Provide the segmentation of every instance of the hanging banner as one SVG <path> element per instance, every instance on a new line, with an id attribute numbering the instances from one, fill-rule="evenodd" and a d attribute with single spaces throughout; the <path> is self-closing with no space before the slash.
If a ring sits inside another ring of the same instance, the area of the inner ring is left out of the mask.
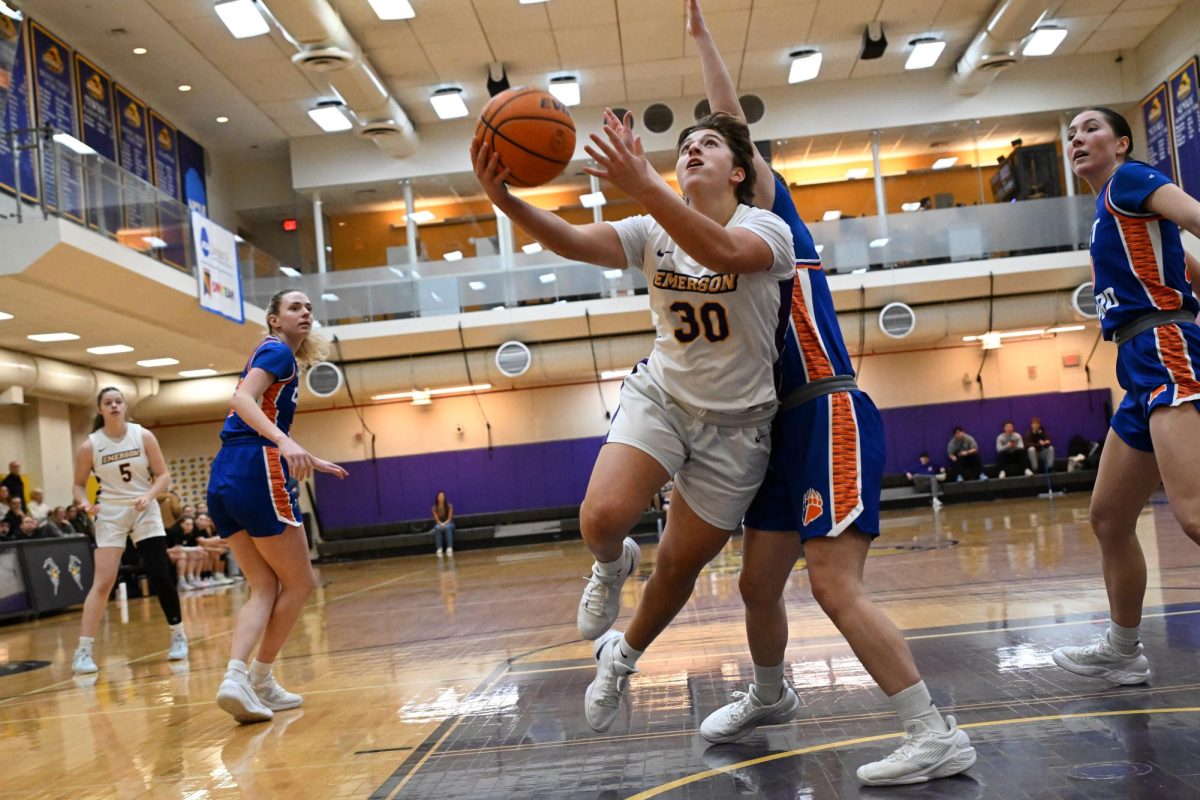
<path id="1" fill-rule="evenodd" d="M 4 85 L 0 92 L 0 160 L 0 189 L 15 196 L 18 179 L 14 165 L 14 147 L 35 143 L 36 134 L 30 133 L 9 137 L 3 133 L 33 129 L 28 77 L 27 23 L 18 23 L 6 16 L 0 15 L 0 84 Z M 34 165 L 34 149 L 21 151 L 18 159 L 20 192 L 23 198 L 36 203 L 39 198 Z"/>
<path id="2" fill-rule="evenodd" d="M 176 200 L 180 199 L 179 184 L 179 170 L 176 128 L 152 109 L 149 114 L 150 118 L 153 173 L 153 183 L 161 191 Z"/>
<path id="3" fill-rule="evenodd" d="M 81 140 L 108 161 L 94 161 L 92 170 L 87 173 L 85 185 L 89 202 L 88 225 L 95 229 L 101 229 L 113 238 L 122 224 L 120 178 L 115 171 L 117 155 L 113 86 L 111 78 L 88 59 L 76 52 L 74 56 L 75 75 L 78 94 L 77 113 Z"/>
<path id="4" fill-rule="evenodd" d="M 1174 130 L 1175 157 L 1179 184 L 1189 195 L 1200 200 L 1200 84 L 1197 58 L 1193 57 L 1171 76 L 1168 82 L 1172 121 Z"/>
<path id="5" fill-rule="evenodd" d="M 122 167 L 148 183 L 151 183 L 150 147 L 147 106 L 120 85 L 116 83 L 115 88 L 117 120 L 118 162 Z"/>
<path id="6" fill-rule="evenodd" d="M 1167 84 L 1161 84 L 1140 102 L 1147 135 L 1147 162 L 1174 181 L 1178 181 L 1173 154 L 1174 146 L 1170 115 Z"/>
<path id="7" fill-rule="evenodd" d="M 39 127 L 46 127 L 78 137 L 75 109 L 74 88 L 70 67 L 72 55 L 69 47 L 35 21 L 31 21 L 32 69 L 37 123 Z M 79 222 L 83 222 L 82 173 L 77 161 L 47 144 L 43 151 L 42 178 L 46 205 Z"/>
<path id="8" fill-rule="evenodd" d="M 189 209 L 208 215 L 207 204 L 205 166 L 205 153 L 203 147 L 179 130 L 177 136 L 179 171 L 181 177 L 182 199 Z"/>
<path id="9" fill-rule="evenodd" d="M 240 272 L 238 268 L 236 242 L 233 234 L 212 222 L 196 211 L 192 211 L 190 216 L 197 266 L 198 293 L 201 307 L 240 324 L 244 323 L 244 313 Z"/>

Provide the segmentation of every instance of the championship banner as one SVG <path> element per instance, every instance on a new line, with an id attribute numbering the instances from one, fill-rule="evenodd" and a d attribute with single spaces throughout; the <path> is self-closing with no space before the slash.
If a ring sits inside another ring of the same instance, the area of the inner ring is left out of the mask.
<path id="1" fill-rule="evenodd" d="M 1168 83 L 1172 119 L 1174 130 L 1175 157 L 1179 184 L 1191 197 L 1200 199 L 1200 89 L 1198 61 L 1194 56 L 1171 76 Z"/>
<path id="2" fill-rule="evenodd" d="M 96 163 L 95 168 L 87 177 L 88 196 L 91 200 L 88 221 L 90 227 L 99 229 L 101 221 L 108 235 L 115 237 L 118 230 L 123 224 L 119 178 L 114 172 L 117 155 L 113 86 L 111 78 L 87 58 L 76 52 L 74 56 L 74 68 L 78 93 L 77 113 L 81 140 L 112 164 Z M 101 175 L 108 176 L 107 180 L 101 179 Z"/>
<path id="3" fill-rule="evenodd" d="M 0 14 L 0 81 L 4 88 L 0 92 L 0 162 L 0 189 L 11 195 L 15 194 L 17 182 L 10 139 L 2 132 L 33 129 L 28 82 L 28 64 L 26 40 L 27 23 L 17 23 L 8 17 Z M 22 197 L 36 204 L 39 198 L 34 162 L 34 150 L 25 150 L 19 155 L 20 171 L 20 188 Z M 35 134 L 28 134 L 19 138 L 14 137 L 11 143 L 19 146 L 33 141 Z"/>
<path id="4" fill-rule="evenodd" d="M 39 127 L 47 126 L 77 138 L 74 89 L 70 66 L 72 55 L 69 47 L 35 21 L 31 21 L 32 71 L 35 94 L 35 107 Z M 59 160 L 57 176 L 52 148 L 46 147 L 42 169 L 43 189 L 47 206 L 58 208 L 65 215 L 82 223 L 82 173 L 74 164 L 65 158 Z"/>
<path id="5" fill-rule="evenodd" d="M 203 147 L 189 137 L 182 131 L 177 131 L 177 137 L 179 170 L 182 183 L 182 199 L 189 209 L 208 215 L 205 168 L 205 153 Z"/>
<path id="6" fill-rule="evenodd" d="M 191 221 L 196 257 L 199 300 L 202 308 L 241 324 L 245 323 L 240 272 L 238 267 L 236 242 L 233 234 L 212 222 L 196 211 L 191 211 Z"/>
<path id="7" fill-rule="evenodd" d="M 148 120 L 148 109 L 145 105 L 121 85 L 115 84 L 117 119 L 118 163 L 122 167 L 148 183 L 151 183 L 150 148 Z"/>
<path id="8" fill-rule="evenodd" d="M 1147 133 L 1147 162 L 1174 181 L 1178 181 L 1173 154 L 1174 146 L 1170 115 L 1167 84 L 1161 84 L 1140 102 Z"/>
<path id="9" fill-rule="evenodd" d="M 154 183 L 163 193 L 177 200 L 180 199 L 178 152 L 176 128 L 168 122 L 156 112 L 152 110 L 149 112 Z"/>

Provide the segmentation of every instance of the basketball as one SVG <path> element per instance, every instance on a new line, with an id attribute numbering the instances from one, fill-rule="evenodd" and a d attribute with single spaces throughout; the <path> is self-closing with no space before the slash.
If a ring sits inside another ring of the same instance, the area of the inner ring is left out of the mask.
<path id="1" fill-rule="evenodd" d="M 529 87 L 507 89 L 491 99 L 482 111 L 476 133 L 482 133 L 484 141 L 498 153 L 501 167 L 510 169 L 508 181 L 512 186 L 531 187 L 545 184 L 559 175 L 573 157 L 576 137 L 573 120 L 565 106 L 547 91 Z"/>

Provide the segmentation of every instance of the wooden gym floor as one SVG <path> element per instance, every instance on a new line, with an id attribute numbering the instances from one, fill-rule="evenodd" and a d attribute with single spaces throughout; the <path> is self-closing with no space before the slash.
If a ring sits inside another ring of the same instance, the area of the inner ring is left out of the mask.
<path id="1" fill-rule="evenodd" d="M 590 562 L 579 541 L 464 552 L 442 562 L 432 555 L 322 566 L 320 584 L 278 664 L 282 684 L 305 695 L 305 705 L 266 724 L 239 727 L 212 703 L 227 657 L 232 610 L 244 600 L 245 585 L 185 595 L 183 608 L 192 643 L 190 663 L 181 667 L 164 661 L 168 634 L 154 599 L 112 603 L 97 643 L 98 680 L 73 679 L 69 669 L 79 620 L 78 611 L 0 629 L 0 663 L 43 659 L 49 666 L 0 678 L 0 796 L 7 798 L 290 798 L 791 798 L 1195 798 L 1200 788 L 1200 550 L 1181 533 L 1161 495 L 1143 512 L 1137 528 L 1151 568 L 1143 636 L 1154 673 L 1150 686 L 1117 688 L 1061 672 L 1048 659 L 1053 645 L 1085 641 L 1102 630 L 1106 604 L 1084 497 L 1000 502 L 889 514 L 866 570 L 875 597 L 907 635 L 936 701 L 969 729 L 980 758 L 969 774 L 917 787 L 862 789 L 852 770 L 897 746 L 898 724 L 878 690 L 811 599 L 802 568 L 787 591 L 792 625 L 788 672 L 804 703 L 801 717 L 735 744 L 709 747 L 695 734 L 700 720 L 751 678 L 737 593 L 740 540 L 734 540 L 702 576 L 692 602 L 644 658 L 631 684 L 631 707 L 604 736 L 589 731 L 582 713 L 583 691 L 594 673 L 589 649 L 574 632 L 575 608 Z M 625 588 L 622 626 L 644 583 L 632 579 Z M 653 561 L 654 547 L 643 544 L 643 578 Z"/>

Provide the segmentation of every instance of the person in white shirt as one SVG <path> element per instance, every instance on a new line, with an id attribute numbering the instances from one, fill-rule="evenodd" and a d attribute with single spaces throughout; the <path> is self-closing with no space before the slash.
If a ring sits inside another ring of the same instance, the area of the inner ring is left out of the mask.
<path id="1" fill-rule="evenodd" d="M 28 515 L 32 516 L 39 524 L 44 523 L 47 519 L 52 508 L 44 502 L 44 494 L 41 488 L 36 488 L 30 491 L 30 500 L 27 507 Z"/>

